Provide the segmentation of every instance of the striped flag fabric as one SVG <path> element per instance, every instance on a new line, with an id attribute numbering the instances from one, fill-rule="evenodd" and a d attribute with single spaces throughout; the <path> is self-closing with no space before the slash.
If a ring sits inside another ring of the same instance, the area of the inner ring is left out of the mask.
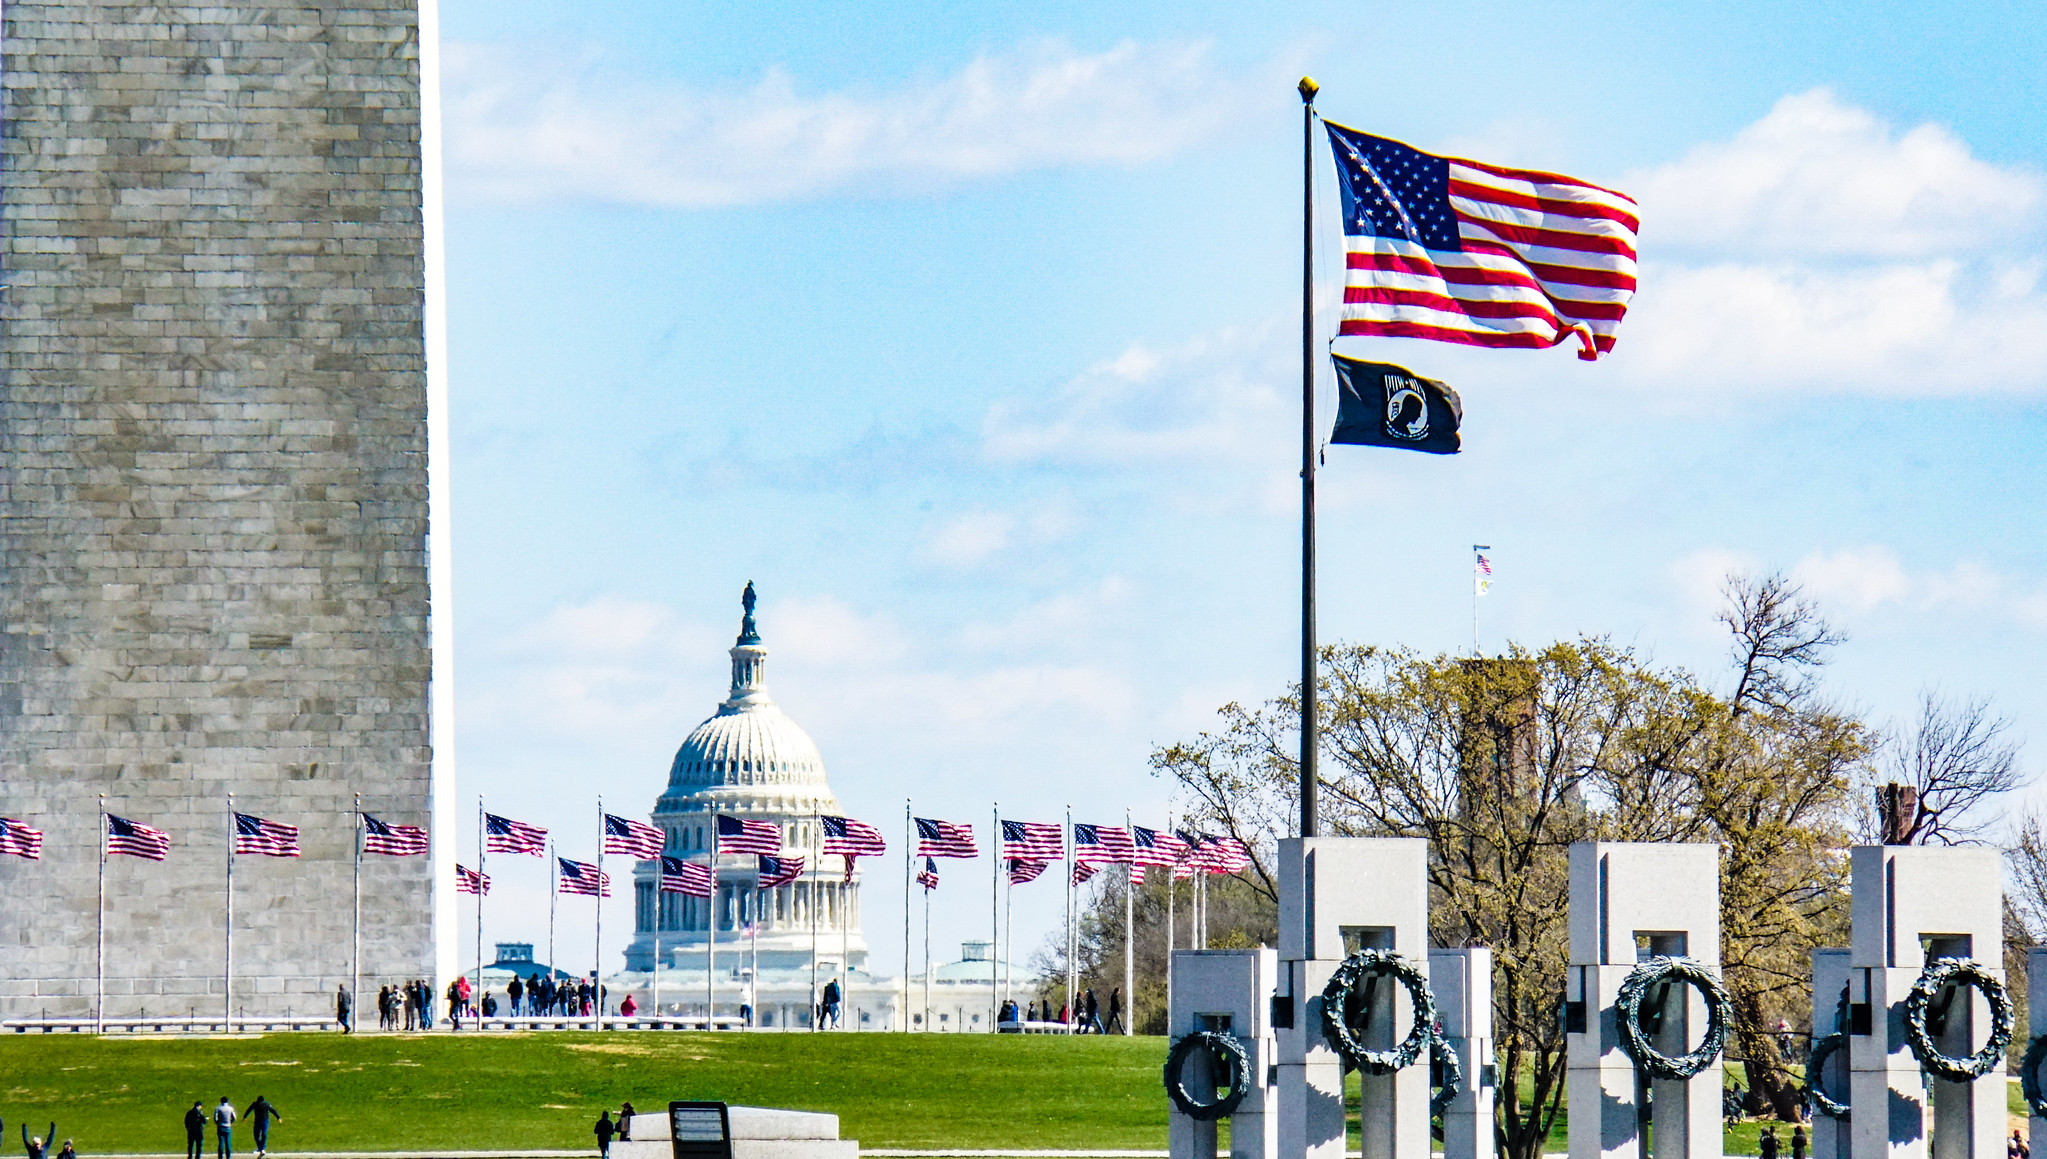
<path id="1" fill-rule="evenodd" d="M 677 893 L 700 898 L 710 898 L 713 893 L 713 876 L 709 865 L 695 863 L 681 858 L 665 855 L 660 857 L 659 892 Z"/>
<path id="2" fill-rule="evenodd" d="M 301 856 L 297 827 L 237 812 L 233 814 L 234 828 L 233 852 L 238 855 L 257 855 L 295 858 Z"/>
<path id="3" fill-rule="evenodd" d="M 979 856 L 971 825 L 932 819 L 914 818 L 919 840 L 916 855 L 925 857 L 972 858 Z"/>
<path id="4" fill-rule="evenodd" d="M 427 831 L 421 827 L 388 823 L 368 814 L 360 814 L 364 830 L 363 852 L 395 856 L 423 855 L 430 852 Z"/>
<path id="5" fill-rule="evenodd" d="M 1155 830 L 1143 827 L 1133 827 L 1132 831 L 1135 864 L 1147 866 L 1172 866 L 1186 851 L 1186 843 L 1170 831 Z"/>
<path id="6" fill-rule="evenodd" d="M 1203 838 L 1200 834 L 1182 830 L 1175 833 L 1183 845 L 1183 851 L 1173 866 L 1173 880 L 1187 880 L 1193 878 L 1196 872 L 1204 868 L 1202 860 L 1202 850 Z"/>
<path id="7" fill-rule="evenodd" d="M 158 861 L 166 860 L 170 845 L 168 835 L 155 828 L 107 813 L 106 852 L 111 855 L 136 856 Z"/>
<path id="8" fill-rule="evenodd" d="M 715 853 L 736 854 L 777 855 L 781 849 L 782 835 L 779 826 L 772 822 L 747 820 L 720 814 L 716 818 L 716 832 Z"/>
<path id="9" fill-rule="evenodd" d="M 1074 843 L 1076 860 L 1083 863 L 1107 863 L 1124 864 L 1134 862 L 1136 854 L 1135 844 L 1130 831 L 1119 827 L 1075 823 L 1074 828 Z"/>
<path id="10" fill-rule="evenodd" d="M 595 865 L 558 857 L 559 888 L 561 892 L 604 897 L 611 896 L 609 875 L 603 872 Z"/>
<path id="11" fill-rule="evenodd" d="M 1474 594 L 1479 597 L 1488 594 L 1492 580 L 1493 570 L 1488 556 L 1484 554 L 1484 548 L 1474 546 Z"/>
<path id="12" fill-rule="evenodd" d="M 604 833 L 601 853 L 629 855 L 642 860 L 650 860 L 660 857 L 666 842 L 666 833 L 653 825 L 606 813 L 604 817 Z"/>
<path id="13" fill-rule="evenodd" d="M 1064 860 L 1063 840 L 1059 825 L 1055 823 L 1034 823 L 1002 820 L 1001 855 L 1007 859 L 1045 863 Z"/>
<path id="14" fill-rule="evenodd" d="M 1008 881 L 1011 886 L 1029 883 L 1039 877 L 1048 866 L 1047 861 L 1011 859 L 1007 864 Z"/>
<path id="15" fill-rule="evenodd" d="M 801 857 L 774 855 L 758 855 L 757 887 L 762 890 L 774 888 L 796 881 L 804 871 L 805 859 Z"/>
<path id="16" fill-rule="evenodd" d="M 1076 885 L 1082 884 L 1089 880 L 1099 872 L 1102 863 L 1077 860 L 1072 871 L 1072 882 Z"/>
<path id="17" fill-rule="evenodd" d="M 456 875 L 456 893 L 461 894 L 483 895 L 488 893 L 490 885 L 489 877 L 479 871 L 463 866 L 458 863 L 455 867 Z"/>
<path id="18" fill-rule="evenodd" d="M 915 875 L 915 882 L 927 892 L 936 888 L 939 883 L 939 876 L 935 860 L 926 855 L 924 868 Z"/>
<path id="19" fill-rule="evenodd" d="M 492 814 L 485 814 L 486 851 L 544 856 L 546 851 L 547 829 Z"/>
<path id="20" fill-rule="evenodd" d="M 1251 863 L 1251 857 L 1248 849 L 1240 839 L 1229 835 L 1217 836 L 1202 833 L 1198 864 L 1212 874 L 1228 874 L 1238 872 L 1249 867 Z"/>
<path id="21" fill-rule="evenodd" d="M 886 852 L 886 843 L 878 829 L 864 822 L 844 817 L 824 816 L 819 819 L 825 836 L 821 853 L 826 856 L 836 854 L 842 856 L 844 864 L 844 882 L 852 882 L 856 860 L 863 856 L 879 856 Z"/>
<path id="22" fill-rule="evenodd" d="M 32 860 L 39 860 L 44 837 L 43 833 L 16 819 L 0 817 L 0 854 L 12 855 Z"/>
<path id="23" fill-rule="evenodd" d="M 1637 281 L 1638 206 L 1631 197 L 1575 178 L 1425 153 L 1408 145 L 1327 122 L 1343 209 L 1347 272 L 1339 334 L 1415 338 L 1493 348 L 1546 348 L 1577 338 L 1580 358 L 1591 360 L 1611 350 Z"/>

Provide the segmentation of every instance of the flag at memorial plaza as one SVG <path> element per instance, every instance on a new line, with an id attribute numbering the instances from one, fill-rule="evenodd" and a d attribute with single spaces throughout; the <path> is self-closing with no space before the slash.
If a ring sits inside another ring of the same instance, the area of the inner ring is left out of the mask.
<path id="1" fill-rule="evenodd" d="M 428 836 L 424 828 L 389 823 L 365 813 L 360 815 L 364 829 L 363 852 L 395 856 L 425 855 L 429 850 Z"/>
<path id="2" fill-rule="evenodd" d="M 559 884 L 561 892 L 595 896 L 611 896 L 608 874 L 602 873 L 596 865 L 557 857 Z"/>
<path id="3" fill-rule="evenodd" d="M 660 857 L 659 892 L 677 893 L 700 898 L 712 897 L 714 887 L 712 870 L 708 865 L 696 863 L 677 857 L 664 855 Z"/>
<path id="4" fill-rule="evenodd" d="M 1076 860 L 1082 864 L 1126 864 L 1134 861 L 1136 854 L 1135 843 L 1129 831 L 1119 827 L 1075 823 L 1074 828 L 1074 847 Z"/>
<path id="5" fill-rule="evenodd" d="M 653 825 L 605 813 L 603 819 L 604 832 L 602 852 L 632 856 L 642 860 L 651 860 L 660 856 L 666 842 L 664 832 Z"/>
<path id="6" fill-rule="evenodd" d="M 1006 858 L 1023 861 L 1046 862 L 1064 860 L 1064 848 L 1059 825 L 1055 823 L 1034 823 L 1005 820 L 1001 822 L 1001 855 Z"/>
<path id="7" fill-rule="evenodd" d="M 1050 862 L 1039 860 L 1010 859 L 1007 864 L 1008 881 L 1011 886 L 1025 884 L 1038 878 L 1048 866 Z"/>
<path id="8" fill-rule="evenodd" d="M 1134 859 L 1130 869 L 1131 883 L 1139 885 L 1143 883 L 1148 867 L 1155 866 L 1170 868 L 1186 853 L 1185 843 L 1172 833 L 1141 827 L 1133 827 L 1131 831 L 1135 848 Z"/>
<path id="9" fill-rule="evenodd" d="M 1580 357 L 1589 361 L 1610 350 L 1636 285 L 1637 204 L 1624 194 L 1569 177 L 1429 154 L 1399 142 L 1325 122 L 1336 165 L 1343 213 L 1347 274 L 1338 334 L 1415 338 L 1485 347 L 1546 348 L 1577 337 Z"/>
<path id="10" fill-rule="evenodd" d="M 1197 864 L 1212 874 L 1229 874 L 1239 872 L 1249 867 L 1252 861 L 1248 848 L 1242 840 L 1230 835 L 1215 835 L 1201 834 L 1200 845 L 1195 858 Z"/>
<path id="11" fill-rule="evenodd" d="M 914 822 L 919 839 L 916 855 L 926 857 L 975 858 L 978 854 L 971 825 L 932 819 L 915 818 Z"/>
<path id="12" fill-rule="evenodd" d="M 237 812 L 233 814 L 234 830 L 233 853 L 240 855 L 256 855 L 297 858 L 300 854 L 297 827 Z"/>
<path id="13" fill-rule="evenodd" d="M 759 855 L 757 866 L 757 887 L 763 890 L 775 888 L 793 882 L 799 878 L 804 870 L 806 860 L 802 857 L 779 855 Z"/>
<path id="14" fill-rule="evenodd" d="M 16 819 L 0 817 L 0 853 L 35 860 L 39 860 L 44 837 L 43 833 Z"/>
<path id="15" fill-rule="evenodd" d="M 525 854 L 544 856 L 546 849 L 547 829 L 491 814 L 485 814 L 486 852 Z"/>
<path id="16" fill-rule="evenodd" d="M 1176 831 L 1176 835 L 1180 840 L 1184 848 L 1174 866 L 1172 875 L 1175 880 L 1185 880 L 1193 878 L 1195 874 L 1203 868 L 1201 861 L 1203 838 L 1200 834 L 1187 831 Z"/>
<path id="17" fill-rule="evenodd" d="M 873 826 L 859 820 L 837 816 L 820 816 L 820 823 L 824 836 L 821 852 L 824 856 L 839 855 L 844 859 L 845 881 L 851 882 L 857 858 L 865 856 L 879 856 L 886 852 L 886 845 L 881 833 Z"/>
<path id="18" fill-rule="evenodd" d="M 490 885 L 490 878 L 485 874 L 459 864 L 455 865 L 456 881 L 456 892 L 477 895 L 488 894 Z"/>
<path id="19" fill-rule="evenodd" d="M 928 892 L 939 885 L 939 876 L 935 861 L 927 855 L 924 860 L 924 868 L 916 874 L 915 882 Z"/>
<path id="20" fill-rule="evenodd" d="M 1076 860 L 1071 875 L 1073 884 L 1077 885 L 1085 883 L 1098 873 L 1105 862 L 1096 862 Z"/>
<path id="21" fill-rule="evenodd" d="M 171 841 L 163 831 L 107 813 L 106 852 L 111 855 L 129 855 L 159 861 L 166 860 Z"/>
<path id="22" fill-rule="evenodd" d="M 1452 455 L 1460 451 L 1461 398 L 1443 382 L 1422 378 L 1401 367 L 1332 355 L 1338 389 L 1338 416 L 1329 440 L 1331 444 L 1367 445 Z"/>
<path id="23" fill-rule="evenodd" d="M 780 852 L 782 836 L 780 828 L 772 822 L 746 820 L 721 814 L 716 817 L 715 854 L 742 854 L 773 855 Z"/>

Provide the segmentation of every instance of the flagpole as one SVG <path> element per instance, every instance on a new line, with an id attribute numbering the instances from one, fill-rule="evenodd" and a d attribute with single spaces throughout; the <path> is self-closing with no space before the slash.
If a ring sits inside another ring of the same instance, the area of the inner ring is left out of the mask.
<path id="1" fill-rule="evenodd" d="M 1175 926 L 1175 909 L 1177 890 L 1177 865 L 1168 865 L 1166 882 L 1168 887 L 1168 920 L 1166 934 L 1166 1003 L 1169 1015 L 1172 1008 L 1173 974 L 1172 965 L 1176 937 Z M 1168 809 L 1166 832 L 1177 840 L 1178 834 L 1174 827 L 1173 812 Z M 1169 1026 L 1168 1034 L 1172 1033 Z"/>
<path id="2" fill-rule="evenodd" d="M 849 857 L 845 859 L 845 876 L 839 888 L 838 896 L 837 915 L 842 937 L 840 973 L 841 996 L 840 1000 L 845 1011 L 841 1016 L 840 1030 L 852 1029 L 850 1016 L 853 1010 L 850 994 L 850 931 L 851 911 L 854 894 L 852 878 L 855 871 L 856 859 Z"/>
<path id="3" fill-rule="evenodd" d="M 594 883 L 596 891 L 595 918 L 593 941 L 593 968 L 592 973 L 594 1029 L 600 1031 L 604 1029 L 604 993 L 602 985 L 601 957 L 602 905 L 604 894 L 604 874 L 602 868 L 605 828 L 601 794 L 597 799 L 598 834 L 599 839 L 594 860 L 596 879 Z"/>
<path id="4" fill-rule="evenodd" d="M 487 886 L 484 879 L 486 867 L 487 839 L 487 827 L 483 795 L 478 796 L 479 821 L 478 876 L 476 899 L 476 933 L 475 940 L 476 962 L 476 983 L 472 993 L 480 1014 L 481 994 L 481 980 L 485 893 Z M 460 1016 L 459 1011 L 451 1018 L 454 1030 L 459 1030 Z M 550 931 L 550 959 L 553 953 L 552 936 Z"/>
<path id="5" fill-rule="evenodd" d="M 105 794 L 99 794 L 99 830 L 98 895 L 96 913 L 96 946 L 95 1011 L 95 1034 L 104 1034 L 104 921 L 106 850 L 106 826 Z"/>
<path id="6" fill-rule="evenodd" d="M 1123 1008 L 1124 1032 L 1127 1037 L 1133 1035 L 1134 1015 L 1134 898 L 1137 878 L 1144 870 L 1135 863 L 1133 851 L 1133 862 L 1125 876 L 1124 888 L 1125 900 L 1125 964 L 1123 994 Z M 1134 829 L 1132 825 L 1130 811 L 1126 808 L 1126 831 L 1131 833 L 1134 848 Z"/>
<path id="7" fill-rule="evenodd" d="M 709 866 L 712 890 L 706 906 L 707 929 L 706 990 L 707 1005 L 705 1031 L 715 1029 L 713 1021 L 715 1014 L 715 941 L 716 926 L 721 912 L 716 845 L 715 821 L 713 821 Z"/>
<path id="8" fill-rule="evenodd" d="M 932 961 L 930 934 L 930 908 L 931 888 L 927 885 L 924 890 L 924 953 L 923 990 L 924 1023 L 926 1032 L 932 1032 L 933 1018 L 930 1000 Z"/>
<path id="9" fill-rule="evenodd" d="M 902 1032 L 911 1032 L 910 991 L 911 910 L 914 836 L 913 806 L 910 798 L 905 799 L 904 889 L 903 947 Z"/>
<path id="10" fill-rule="evenodd" d="M 1078 978 L 1074 882 L 1075 873 L 1072 810 L 1070 803 L 1066 808 L 1063 840 L 1065 856 L 1065 946 L 1067 963 L 1066 992 L 1067 1027 L 1070 1033 L 1078 1002 L 1075 992 Z"/>
<path id="11" fill-rule="evenodd" d="M 667 838 L 664 833 L 663 852 L 656 857 L 655 892 L 653 922 L 653 963 L 650 1000 L 656 1028 L 660 1029 L 659 972 L 661 963 L 660 944 L 665 897 L 662 889 L 664 865 L 659 857 L 665 855 Z"/>
<path id="12" fill-rule="evenodd" d="M 232 880 L 234 861 L 235 827 L 234 795 L 231 790 L 227 795 L 227 844 L 225 900 L 226 933 L 224 951 L 224 1033 L 232 1034 L 232 952 L 233 906 Z"/>
<path id="13" fill-rule="evenodd" d="M 1316 593 L 1315 452 L 1317 429 L 1315 413 L 1313 207 L 1313 130 L 1316 116 L 1312 102 L 1319 88 L 1311 78 L 1303 77 L 1297 86 L 1303 102 L 1303 208 L 1302 387 L 1303 409 L 1302 448 L 1302 531 L 1301 678 L 1300 837 L 1317 837 L 1317 751 L 1318 747 Z"/>
<path id="14" fill-rule="evenodd" d="M 1486 550 L 1490 550 L 1490 545 L 1474 544 L 1474 572 L 1472 586 L 1472 623 L 1474 650 L 1473 655 L 1475 660 L 1482 657 L 1479 639 L 1478 614 L 1478 602 L 1480 594 L 1480 578 L 1477 568 L 1478 561 L 1483 558 L 1481 553 Z"/>
<path id="15" fill-rule="evenodd" d="M 757 947 L 758 929 L 761 918 L 761 891 L 759 883 L 758 860 L 756 856 L 754 884 L 748 893 L 751 898 L 751 919 L 747 924 L 748 947 L 748 971 L 747 1004 L 749 1012 L 746 1022 L 746 1029 L 753 1029 L 760 1024 L 760 1012 L 758 1006 L 758 966 Z"/>
<path id="16" fill-rule="evenodd" d="M 1013 954 L 1013 894 L 1014 884 L 1004 871 L 1003 876 L 1003 920 L 1004 926 L 1002 943 L 1005 951 L 1000 955 L 1003 975 L 1003 997 L 1006 1002 L 1013 1001 L 1013 970 L 1011 966 L 1011 958 Z M 1006 870 L 1006 859 L 998 857 L 999 871 Z"/>
<path id="17" fill-rule="evenodd" d="M 548 932 L 548 952 L 550 971 L 550 985 L 554 986 L 558 981 L 558 967 L 556 963 L 555 931 L 556 901 L 558 894 L 559 868 L 550 836 L 545 842 L 546 854 L 550 884 L 550 898 Z M 481 871 L 481 853 L 479 853 L 479 874 Z"/>
<path id="18" fill-rule="evenodd" d="M 354 795 L 355 818 L 354 882 L 352 923 L 350 997 L 350 1018 L 355 1020 L 359 1006 L 361 891 L 361 874 L 364 837 L 360 796 L 359 792 Z M 343 1028 L 352 1032 L 353 1026 Z"/>
<path id="19" fill-rule="evenodd" d="M 821 1030 L 820 995 L 818 980 L 818 921 L 821 860 L 820 829 L 819 815 L 814 802 L 811 830 L 810 855 L 807 868 L 809 878 L 808 899 L 811 939 L 811 992 L 810 997 L 812 1029 L 813 1034 Z"/>
<path id="20" fill-rule="evenodd" d="M 1001 860 L 999 854 L 1001 825 L 999 801 L 991 804 L 993 826 L 991 832 L 991 913 L 991 949 L 995 952 L 990 962 L 990 993 L 991 1003 L 990 1034 L 998 1033 L 1000 1006 L 1000 981 L 998 964 L 1001 960 L 1000 892 Z"/>

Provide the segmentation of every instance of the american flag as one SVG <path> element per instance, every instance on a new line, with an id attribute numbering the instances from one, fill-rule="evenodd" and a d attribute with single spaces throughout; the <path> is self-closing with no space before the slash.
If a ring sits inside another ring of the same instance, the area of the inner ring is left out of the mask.
<path id="1" fill-rule="evenodd" d="M 917 855 L 926 857 L 973 858 L 978 855 L 971 825 L 916 817 L 915 824 L 919 839 Z"/>
<path id="2" fill-rule="evenodd" d="M 936 888 L 939 883 L 939 878 L 935 860 L 927 856 L 925 860 L 925 867 L 917 873 L 915 879 L 916 883 L 928 892 Z"/>
<path id="3" fill-rule="evenodd" d="M 366 813 L 360 815 L 364 829 L 363 852 L 397 856 L 423 855 L 429 852 L 428 836 L 425 828 L 387 823 Z"/>
<path id="4" fill-rule="evenodd" d="M 1638 205 L 1628 196 L 1574 178 L 1427 154 L 1407 145 L 1326 122 L 1338 171 L 1348 268 L 1340 334 L 1410 337 L 1485 347 L 1545 348 L 1578 337 L 1581 358 L 1591 360 L 1610 350 L 1636 284 Z"/>
<path id="5" fill-rule="evenodd" d="M 1186 851 L 1187 847 L 1184 841 L 1171 832 L 1155 830 L 1143 827 L 1133 827 L 1132 833 L 1135 849 L 1135 863 L 1144 866 L 1172 866 Z"/>
<path id="6" fill-rule="evenodd" d="M 716 818 L 716 832 L 715 853 L 737 854 L 776 855 L 781 850 L 781 829 L 773 822 L 745 820 L 720 814 Z"/>
<path id="7" fill-rule="evenodd" d="M 1242 841 L 1233 836 L 1218 836 L 1202 834 L 1200 848 L 1196 859 L 1198 864 L 1212 874 L 1226 874 L 1239 872 L 1251 864 L 1250 853 Z"/>
<path id="8" fill-rule="evenodd" d="M 875 827 L 855 819 L 824 815 L 820 820 L 825 837 L 821 851 L 823 855 L 840 854 L 844 862 L 844 881 L 851 882 L 855 870 L 856 859 L 862 856 L 880 856 L 886 851 L 886 844 L 881 834 Z"/>
<path id="9" fill-rule="evenodd" d="M 1047 868 L 1048 862 L 1036 860 L 1026 860 L 1012 859 L 1007 862 L 1008 882 L 1012 885 L 1024 884 L 1034 880 Z"/>
<path id="10" fill-rule="evenodd" d="M 601 852 L 628 855 L 644 860 L 651 860 L 660 856 L 666 842 L 665 832 L 655 826 L 605 813 L 604 818 L 604 834 Z"/>
<path id="11" fill-rule="evenodd" d="M 1132 835 L 1128 830 L 1118 827 L 1082 824 L 1076 823 L 1074 827 L 1075 857 L 1081 863 L 1130 863 L 1135 860 L 1136 850 Z"/>
<path id="12" fill-rule="evenodd" d="M 164 832 L 108 813 L 106 852 L 111 855 L 129 855 L 160 861 L 166 859 L 170 846 L 170 840 Z"/>
<path id="13" fill-rule="evenodd" d="M 1002 824 L 1001 856 L 1015 860 L 1045 862 L 1064 860 L 1064 851 L 1060 826 L 1054 823 L 1033 823 L 1004 820 Z"/>
<path id="14" fill-rule="evenodd" d="M 1072 880 L 1075 885 L 1083 884 L 1097 874 L 1100 869 L 1100 864 L 1095 862 L 1081 861 L 1076 861 L 1072 873 Z"/>
<path id="15" fill-rule="evenodd" d="M 604 873 L 595 865 L 557 857 L 559 868 L 559 887 L 562 892 L 594 896 L 611 896 L 609 875 Z"/>
<path id="16" fill-rule="evenodd" d="M 700 898 L 710 898 L 713 892 L 713 878 L 710 866 L 691 862 L 674 856 L 660 856 L 659 892 L 679 893 Z"/>
<path id="17" fill-rule="evenodd" d="M 1196 872 L 1204 868 L 1202 847 L 1204 839 L 1202 835 L 1185 831 L 1177 831 L 1176 835 L 1183 845 L 1183 851 L 1173 867 L 1173 877 L 1175 881 L 1191 879 Z"/>
<path id="18" fill-rule="evenodd" d="M 455 867 L 456 875 L 456 893 L 478 895 L 487 894 L 490 886 L 490 880 L 488 876 L 476 870 L 470 869 L 458 863 Z"/>
<path id="19" fill-rule="evenodd" d="M 496 815 L 485 814 L 487 852 L 520 853 L 544 856 L 546 851 L 547 829 L 527 824 Z"/>
<path id="20" fill-rule="evenodd" d="M 296 827 L 237 812 L 233 814 L 234 828 L 233 852 L 238 855 L 253 854 L 277 857 L 297 857 L 301 855 Z"/>
<path id="21" fill-rule="evenodd" d="M 758 858 L 757 887 L 763 890 L 778 887 L 795 881 L 803 874 L 806 860 L 801 857 L 761 855 Z"/>
<path id="22" fill-rule="evenodd" d="M 1474 546 L 1474 590 L 1476 595 L 1482 596 L 1488 594 L 1493 573 L 1489 559 L 1483 552 L 1484 548 Z"/>
<path id="23" fill-rule="evenodd" d="M 9 854 L 29 859 L 39 859 L 43 840 L 42 832 L 28 826 L 16 819 L 0 818 L 0 854 Z"/>

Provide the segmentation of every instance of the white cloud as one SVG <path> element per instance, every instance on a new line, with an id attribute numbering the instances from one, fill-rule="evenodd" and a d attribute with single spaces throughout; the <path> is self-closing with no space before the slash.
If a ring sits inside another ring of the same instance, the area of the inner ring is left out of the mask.
<path id="1" fill-rule="evenodd" d="M 1958 249 L 2003 244 L 2028 227 L 2041 200 L 2041 180 L 2034 173 L 1983 161 L 1945 127 L 1928 123 L 1898 134 L 1869 111 L 1845 104 L 1827 89 L 1783 97 L 1769 113 L 1730 140 L 1697 146 L 1680 161 L 1628 177 L 1623 185 L 1642 202 L 1644 245 L 1674 244 L 1723 251 L 1730 247 L 1774 254 L 1808 254 L 1889 258 L 1946 255 Z"/>
<path id="2" fill-rule="evenodd" d="M 1889 547 L 1878 545 L 1862 545 L 1808 555 L 1792 568 L 1791 577 L 1824 603 L 1840 606 L 1863 615 L 1891 605 L 1915 612 L 1963 611 L 2007 617 L 2032 627 L 2047 623 L 2047 589 L 2028 590 L 2017 581 L 1976 560 L 1960 560 L 1945 570 L 1915 571 L 1906 567 Z"/>
<path id="3" fill-rule="evenodd" d="M 1843 605 L 1857 612 L 1866 612 L 1884 603 L 1902 599 L 1915 587 L 1891 549 L 1879 546 L 1864 546 L 1844 549 L 1831 554 L 1817 553 L 1807 556 L 1792 569 L 1791 578 L 1804 587 L 1809 594 L 1825 603 Z"/>
<path id="4" fill-rule="evenodd" d="M 683 207 L 719 206 L 814 197 L 830 193 L 923 190 L 1020 171 L 1071 165 L 1135 165 L 1163 157 L 1214 135 L 1239 115 L 1241 85 L 1214 69 L 1206 44 L 1122 44 L 1091 55 L 1050 40 L 976 58 L 948 76 L 915 79 L 887 91 L 807 92 L 784 72 L 772 71 L 750 86 L 719 89 L 622 76 L 595 57 L 456 44 L 447 51 L 446 109 L 450 185 L 460 195 L 520 203 L 577 200 Z"/>
<path id="5" fill-rule="evenodd" d="M 999 512 L 977 511 L 948 519 L 931 531 L 921 549 L 925 558 L 947 567 L 965 569 L 981 564 L 1010 544 L 1016 525 L 1015 517 Z"/>

